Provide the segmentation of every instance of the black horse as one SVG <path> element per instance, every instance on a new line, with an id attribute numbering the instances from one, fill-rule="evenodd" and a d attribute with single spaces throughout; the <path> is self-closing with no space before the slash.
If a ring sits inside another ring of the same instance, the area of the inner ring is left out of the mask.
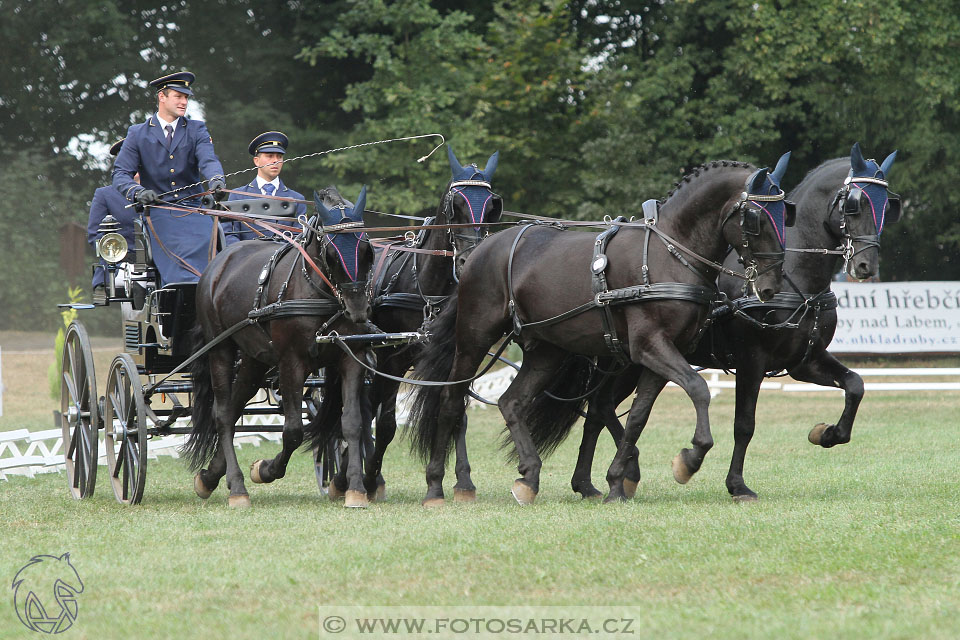
<path id="1" fill-rule="evenodd" d="M 863 158 L 858 144 L 853 145 L 850 157 L 833 159 L 812 170 L 787 197 L 797 203 L 798 223 L 786 233 L 787 253 L 784 268 L 785 290 L 767 302 L 745 294 L 739 283 L 724 275 L 719 278 L 719 288 L 734 300 L 733 309 L 719 309 L 714 324 L 688 361 L 696 365 L 736 370 L 735 446 L 725 485 L 735 501 L 755 500 L 757 496 L 743 481 L 743 466 L 746 450 L 755 430 L 755 415 L 760 385 L 765 376 L 785 371 L 798 380 L 845 389 L 845 410 L 835 425 L 817 424 L 809 434 L 810 442 L 826 447 L 849 442 L 855 414 L 863 396 L 863 379 L 827 352 L 837 324 L 836 297 L 829 288 L 842 258 L 846 272 L 862 280 L 878 274 L 879 238 L 884 225 L 900 220 L 900 197 L 887 191 L 887 177 L 897 152 L 891 154 L 880 164 Z M 600 495 L 589 479 L 596 439 L 605 424 L 618 443 L 623 433 L 614 409 L 633 391 L 629 375 L 601 390 L 590 402 L 578 463 L 571 482 L 573 489 L 586 498 Z M 631 496 L 639 479 L 639 467 L 633 464 L 628 472 L 627 494 Z"/>
<path id="2" fill-rule="evenodd" d="M 476 164 L 462 166 L 448 145 L 448 158 L 452 176 L 444 191 L 435 216 L 425 219 L 424 226 L 473 223 L 480 226 L 421 230 L 413 241 L 376 246 L 373 315 L 374 324 L 386 332 L 407 332 L 426 328 L 436 316 L 456 288 L 459 271 L 469 254 L 490 231 L 486 224 L 498 222 L 502 212 L 502 200 L 492 189 L 491 183 L 498 164 L 498 152 L 491 155 L 482 171 Z M 369 391 L 370 415 L 376 415 L 376 436 L 372 457 L 367 458 L 365 466 L 365 484 L 370 499 L 384 499 L 385 481 L 381 473 L 383 458 L 396 433 L 396 404 L 400 382 L 422 350 L 419 345 L 377 348 L 377 370 L 394 378 L 374 375 Z M 331 435 L 332 416 L 339 416 L 340 394 L 326 393 L 320 409 L 321 419 L 312 421 L 307 427 L 306 436 L 313 446 L 323 446 Z M 470 479 L 470 468 L 467 461 L 464 424 L 457 441 L 457 470 L 456 500 L 468 501 L 475 498 L 475 488 Z M 343 468 L 330 483 L 328 494 L 331 498 L 342 497 L 347 485 Z M 369 447 L 371 441 L 365 423 L 364 443 Z M 327 375 L 328 385 L 337 384 L 336 375 Z"/>
<path id="3" fill-rule="evenodd" d="M 480 244 L 465 263 L 456 297 L 434 322 L 432 340 L 414 372 L 418 378 L 447 382 L 445 386 L 424 386 L 416 393 L 408 427 L 412 429 L 414 447 L 427 460 L 425 506 L 442 505 L 445 458 L 462 417 L 468 382 L 493 344 L 508 332 L 525 351 L 521 369 L 498 403 L 515 446 L 522 477 L 513 483 L 513 496 L 522 504 L 532 503 L 539 489 L 540 452 L 560 442 L 578 415 L 574 403 L 555 402 L 552 411 L 530 410 L 530 401 L 556 377 L 571 377 L 560 371 L 571 352 L 592 357 L 614 354 L 620 359 L 645 365 L 623 443 L 608 473 L 612 498 L 623 497 L 622 479 L 627 455 L 646 421 L 654 399 L 669 379 L 686 390 L 698 412 L 692 449 L 683 449 L 674 462 L 675 474 L 681 482 L 697 471 L 712 443 L 708 419 L 709 391 L 703 379 L 692 371 L 682 355 L 696 341 L 715 295 L 713 271 L 728 244 L 738 248 L 761 299 L 769 299 L 780 289 L 783 216 L 769 225 L 747 195 L 764 186 L 768 172 L 739 162 L 713 162 L 688 175 L 658 211 L 645 204 L 645 223 L 619 222 L 599 236 L 560 230 L 554 225 L 530 225 L 497 233 Z"/>
<path id="4" fill-rule="evenodd" d="M 336 368 L 341 379 L 344 398 L 343 435 L 354 451 L 360 452 L 361 417 L 358 398 L 364 371 L 355 360 L 332 344 L 317 345 L 316 336 L 333 328 L 340 334 L 370 333 L 367 323 L 370 311 L 369 276 L 373 253 L 365 236 L 348 230 L 362 225 L 366 189 L 362 190 L 354 206 L 343 199 L 333 187 L 315 195 L 318 216 L 306 225 L 305 233 L 293 242 L 281 244 L 254 240 L 233 244 L 209 264 L 198 283 L 196 305 L 198 324 L 195 334 L 197 346 L 216 341 L 237 324 L 256 317 L 260 320 L 227 336 L 191 365 L 193 384 L 192 429 L 184 449 L 196 473 L 194 487 L 200 498 L 208 498 L 226 473 L 230 506 L 251 506 L 233 446 L 234 427 L 247 401 L 257 392 L 273 369 L 278 377 L 284 420 L 281 452 L 272 460 L 256 460 L 249 471 L 253 482 L 270 482 L 284 476 L 291 453 L 302 443 L 302 397 L 306 376 L 322 367 Z M 368 503 L 362 480 L 362 463 L 358 455 L 349 457 L 346 506 L 362 507 Z M 314 228 L 318 217 L 322 227 Z"/>

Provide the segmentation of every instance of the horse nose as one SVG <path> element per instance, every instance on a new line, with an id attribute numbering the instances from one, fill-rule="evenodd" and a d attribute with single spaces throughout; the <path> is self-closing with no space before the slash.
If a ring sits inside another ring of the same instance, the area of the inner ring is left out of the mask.
<path id="1" fill-rule="evenodd" d="M 874 273 L 870 263 L 868 260 L 859 260 L 854 263 L 854 276 L 858 279 L 866 279 L 874 275 Z"/>
<path id="2" fill-rule="evenodd" d="M 361 305 L 347 305 L 344 311 L 345 318 L 354 323 L 361 324 L 366 323 L 370 315 L 370 303 L 366 303 Z"/>

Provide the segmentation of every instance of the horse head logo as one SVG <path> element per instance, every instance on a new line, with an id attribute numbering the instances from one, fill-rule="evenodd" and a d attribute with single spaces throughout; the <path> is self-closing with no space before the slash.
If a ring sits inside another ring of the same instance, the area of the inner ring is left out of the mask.
<path id="1" fill-rule="evenodd" d="M 84 589 L 82 581 L 70 561 L 69 552 L 59 556 L 42 555 L 31 558 L 30 562 L 19 570 L 14 579 L 11 587 L 14 591 L 14 604 L 19 619 L 25 626 L 33 631 L 49 634 L 61 633 L 71 627 L 77 618 L 78 608 L 77 597 Z"/>

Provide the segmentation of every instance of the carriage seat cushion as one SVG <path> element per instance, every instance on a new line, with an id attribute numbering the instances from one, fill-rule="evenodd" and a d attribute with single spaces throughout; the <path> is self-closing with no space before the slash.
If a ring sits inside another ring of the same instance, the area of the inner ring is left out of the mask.
<path id="1" fill-rule="evenodd" d="M 238 213 L 262 215 L 281 218 L 282 217 L 295 217 L 297 203 L 265 198 L 251 198 L 247 199 L 243 199 L 223 201 L 220 204 L 230 211 Z"/>

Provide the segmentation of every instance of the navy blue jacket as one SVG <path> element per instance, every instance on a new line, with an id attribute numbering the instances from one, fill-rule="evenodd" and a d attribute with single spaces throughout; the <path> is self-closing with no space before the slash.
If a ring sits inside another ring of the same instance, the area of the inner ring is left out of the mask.
<path id="1" fill-rule="evenodd" d="M 220 223 L 226 236 L 226 244 L 229 245 L 237 241 L 254 239 L 261 237 L 244 223 L 237 221 L 229 221 Z M 239 200 L 264 197 L 263 193 L 258 189 L 256 177 L 252 182 L 235 190 L 247 192 L 250 196 L 231 193 L 228 200 Z M 273 195 L 283 197 L 304 200 L 304 195 L 289 188 L 280 179 L 280 187 Z M 295 207 L 295 218 L 307 212 L 306 204 L 298 203 Z M 270 231 L 257 227 L 257 231 L 267 236 L 275 236 Z"/>
<path id="2" fill-rule="evenodd" d="M 113 187 L 132 201 L 141 189 L 151 189 L 165 201 L 180 200 L 182 205 L 199 206 L 198 198 L 180 199 L 206 190 L 206 185 L 198 185 L 164 197 L 165 193 L 218 176 L 223 176 L 223 168 L 215 153 L 211 137 L 203 121 L 179 118 L 170 150 L 166 148 L 163 129 L 152 114 L 145 122 L 130 127 L 113 168 Z M 213 225 L 212 218 L 197 212 L 178 211 L 161 207 L 150 207 L 148 225 L 154 261 L 160 273 L 162 283 L 196 281 L 209 261 Z M 140 172 L 140 184 L 135 183 L 133 176 Z"/>
<path id="3" fill-rule="evenodd" d="M 111 186 L 98 187 L 95 191 L 90 210 L 87 229 L 88 235 L 88 242 L 95 250 L 95 245 L 101 234 L 98 233 L 98 228 L 103 219 L 109 214 L 116 218 L 120 225 L 119 231 L 127 241 L 129 250 L 127 262 L 132 260 L 134 248 L 134 231 L 133 220 L 137 214 L 133 207 L 125 208 L 130 203 L 115 189 Z M 97 266 L 94 272 L 93 285 L 94 287 L 104 284 L 103 266 Z M 104 264 L 101 259 L 100 264 Z"/>

